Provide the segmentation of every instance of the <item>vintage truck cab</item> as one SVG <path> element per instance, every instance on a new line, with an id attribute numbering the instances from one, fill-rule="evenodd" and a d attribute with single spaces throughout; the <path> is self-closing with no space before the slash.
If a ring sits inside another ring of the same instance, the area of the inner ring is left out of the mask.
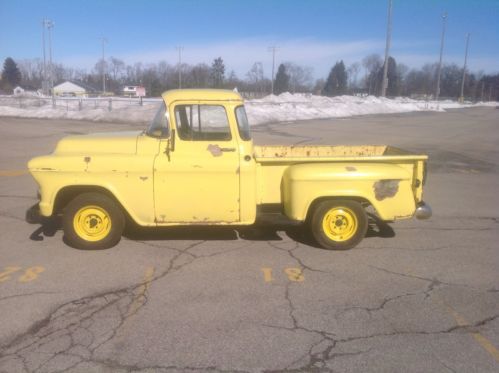
<path id="1" fill-rule="evenodd" d="M 67 137 L 60 140 L 52 154 L 32 159 L 27 165 L 39 187 L 40 201 L 38 205 L 40 215 L 46 217 L 61 215 L 66 242 L 71 246 L 84 249 L 110 248 L 119 242 L 127 220 L 149 227 L 188 225 L 252 225 L 261 211 L 279 211 L 291 220 L 306 223 L 318 243 L 326 249 L 347 249 L 359 244 L 367 231 L 367 215 L 365 209 L 370 206 L 383 221 L 391 221 L 412 217 L 425 218 L 431 217 L 431 209 L 422 201 L 422 190 L 426 177 L 426 155 L 415 155 L 399 149 L 383 145 L 351 146 L 259 146 L 253 145 L 243 100 L 237 92 L 219 90 L 171 90 L 162 95 L 163 100 L 148 129 L 134 132 L 104 133 Z"/>

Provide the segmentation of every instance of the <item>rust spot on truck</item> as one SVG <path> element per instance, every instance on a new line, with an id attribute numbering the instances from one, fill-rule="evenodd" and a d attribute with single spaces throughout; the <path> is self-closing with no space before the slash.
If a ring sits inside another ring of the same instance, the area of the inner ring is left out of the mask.
<path id="1" fill-rule="evenodd" d="M 222 151 L 218 145 L 209 144 L 207 148 L 207 150 L 213 155 L 211 156 L 217 157 L 222 156 L 223 152 Z"/>
<path id="2" fill-rule="evenodd" d="M 388 179 L 383 180 L 376 181 L 373 186 L 375 197 L 379 202 L 387 198 L 391 198 L 395 196 L 399 190 L 399 186 L 400 180 Z"/>

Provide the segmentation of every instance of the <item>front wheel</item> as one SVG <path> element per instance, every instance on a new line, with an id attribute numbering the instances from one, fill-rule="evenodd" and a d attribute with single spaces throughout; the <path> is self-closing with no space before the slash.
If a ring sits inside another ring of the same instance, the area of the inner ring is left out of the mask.
<path id="1" fill-rule="evenodd" d="M 310 221 L 312 234 L 319 245 L 325 249 L 334 250 L 346 250 L 355 247 L 364 237 L 366 233 L 368 225 L 367 215 L 361 204 L 355 201 L 349 200 L 327 200 L 319 203 L 314 210 Z"/>
<path id="2" fill-rule="evenodd" d="M 125 224 L 125 219 L 120 207 L 110 198 L 105 195 L 97 193 L 83 193 L 74 198 L 66 207 L 63 214 L 63 224 L 64 236 L 67 244 L 77 249 L 92 250 L 105 249 L 116 245 L 120 241 Z"/>

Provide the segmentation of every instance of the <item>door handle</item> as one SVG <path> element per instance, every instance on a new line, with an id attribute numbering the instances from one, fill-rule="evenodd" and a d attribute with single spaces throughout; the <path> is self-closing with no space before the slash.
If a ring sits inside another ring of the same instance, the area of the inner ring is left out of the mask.
<path id="1" fill-rule="evenodd" d="M 235 152 L 236 150 L 236 148 L 220 148 L 220 151 L 225 152 Z"/>

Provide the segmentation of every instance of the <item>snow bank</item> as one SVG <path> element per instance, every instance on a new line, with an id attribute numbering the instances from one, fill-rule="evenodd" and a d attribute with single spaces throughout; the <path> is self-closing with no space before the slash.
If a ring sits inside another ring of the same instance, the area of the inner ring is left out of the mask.
<path id="1" fill-rule="evenodd" d="M 462 104 L 452 101 L 423 101 L 400 97 L 392 99 L 369 96 L 365 97 L 347 96 L 330 97 L 316 96 L 309 94 L 296 94 L 284 93 L 278 96 L 271 95 L 261 99 L 246 100 L 246 108 L 249 120 L 252 125 L 276 122 L 285 122 L 301 120 L 346 117 L 371 114 L 396 113 L 419 111 L 444 111 L 448 109 L 478 106 L 497 106 L 497 102 L 470 103 Z M 33 102 L 15 101 L 5 104 L 5 95 L 0 100 L 0 116 L 6 116 L 32 118 L 59 118 L 98 121 L 136 123 L 146 123 L 153 117 L 161 99 L 149 99 L 142 106 L 138 105 L 138 101 L 120 98 L 112 98 L 112 110 L 109 110 L 109 100 L 86 99 L 80 104 L 78 99 L 57 100 L 57 105 L 54 109 L 49 98 Z M 15 102 L 19 102 L 16 108 Z"/>
<path id="2" fill-rule="evenodd" d="M 333 118 L 372 114 L 397 113 L 419 111 L 445 111 L 445 109 L 459 108 L 475 106 L 497 106 L 495 102 L 471 104 L 462 104 L 448 100 L 444 101 L 422 101 L 401 97 L 392 99 L 370 96 L 363 97 L 349 96 L 326 97 L 303 94 L 296 94 L 284 93 L 278 96 L 271 95 L 259 100 L 251 100 L 246 102 L 246 107 L 251 124 L 257 124 L 312 119 Z"/>

